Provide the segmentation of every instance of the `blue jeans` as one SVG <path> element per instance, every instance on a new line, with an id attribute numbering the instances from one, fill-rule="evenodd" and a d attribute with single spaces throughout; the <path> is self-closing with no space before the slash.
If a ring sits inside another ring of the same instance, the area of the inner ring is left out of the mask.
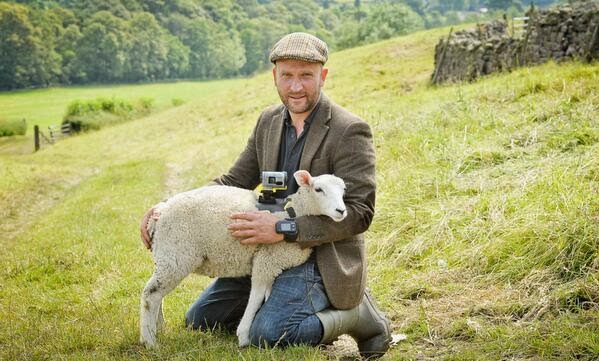
<path id="1" fill-rule="evenodd" d="M 316 345 L 320 342 L 323 332 L 322 324 L 315 314 L 329 307 L 330 305 L 313 253 L 309 260 L 303 264 L 284 271 L 276 278 L 269 298 L 261 307 L 255 317 L 250 330 L 251 343 L 256 346 L 266 345 L 270 346 L 279 345 L 284 346 L 302 344 Z M 240 278 L 218 278 L 201 294 L 199 298 L 189 309 L 186 314 L 186 325 L 195 329 L 207 329 L 222 328 L 234 332 L 244 312 L 248 300 L 251 284 L 249 276 Z"/>

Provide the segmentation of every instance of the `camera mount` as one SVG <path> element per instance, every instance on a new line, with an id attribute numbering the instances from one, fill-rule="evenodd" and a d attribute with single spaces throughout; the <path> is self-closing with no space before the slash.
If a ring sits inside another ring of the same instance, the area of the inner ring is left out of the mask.
<path id="1" fill-rule="evenodd" d="M 283 190 L 287 190 L 287 172 L 264 171 L 262 174 L 262 188 L 259 193 L 261 193 L 259 197 L 258 202 L 264 204 L 276 204 L 277 200 L 274 195 L 275 195 L 276 191 Z"/>

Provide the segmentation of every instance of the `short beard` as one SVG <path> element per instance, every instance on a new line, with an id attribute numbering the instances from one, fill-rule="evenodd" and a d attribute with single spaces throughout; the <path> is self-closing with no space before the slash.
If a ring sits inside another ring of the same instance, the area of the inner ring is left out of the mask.
<path id="1" fill-rule="evenodd" d="M 316 93 L 314 98 L 309 97 L 311 96 L 306 95 L 306 105 L 301 108 L 297 109 L 298 108 L 293 108 L 288 101 L 288 99 L 280 93 L 277 88 L 277 91 L 282 102 L 287 108 L 289 112 L 299 114 L 304 113 L 310 111 L 315 107 L 317 102 L 320 97 L 320 88 Z"/>

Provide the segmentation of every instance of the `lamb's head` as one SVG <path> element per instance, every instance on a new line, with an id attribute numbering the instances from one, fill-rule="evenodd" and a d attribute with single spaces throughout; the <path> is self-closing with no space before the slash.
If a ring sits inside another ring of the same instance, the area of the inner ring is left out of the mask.
<path id="1" fill-rule="evenodd" d="M 326 174 L 314 177 L 312 177 L 308 171 L 301 170 L 294 173 L 294 177 L 300 188 L 297 193 L 301 191 L 303 196 L 308 198 L 309 205 L 307 205 L 311 210 L 311 214 L 324 215 L 328 216 L 337 222 L 341 221 L 347 216 L 347 212 L 343 197 L 346 189 L 344 181 L 340 178 L 333 175 Z"/>

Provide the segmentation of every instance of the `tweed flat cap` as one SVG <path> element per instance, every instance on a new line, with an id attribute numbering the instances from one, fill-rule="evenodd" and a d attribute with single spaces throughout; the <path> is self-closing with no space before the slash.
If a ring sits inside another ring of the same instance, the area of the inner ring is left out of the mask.
<path id="1" fill-rule="evenodd" d="M 296 32 L 287 35 L 280 39 L 274 46 L 270 53 L 269 60 L 274 64 L 277 60 L 288 59 L 300 60 L 310 62 L 318 62 L 325 64 L 328 59 L 328 47 L 325 42 L 310 34 L 300 32 Z"/>

